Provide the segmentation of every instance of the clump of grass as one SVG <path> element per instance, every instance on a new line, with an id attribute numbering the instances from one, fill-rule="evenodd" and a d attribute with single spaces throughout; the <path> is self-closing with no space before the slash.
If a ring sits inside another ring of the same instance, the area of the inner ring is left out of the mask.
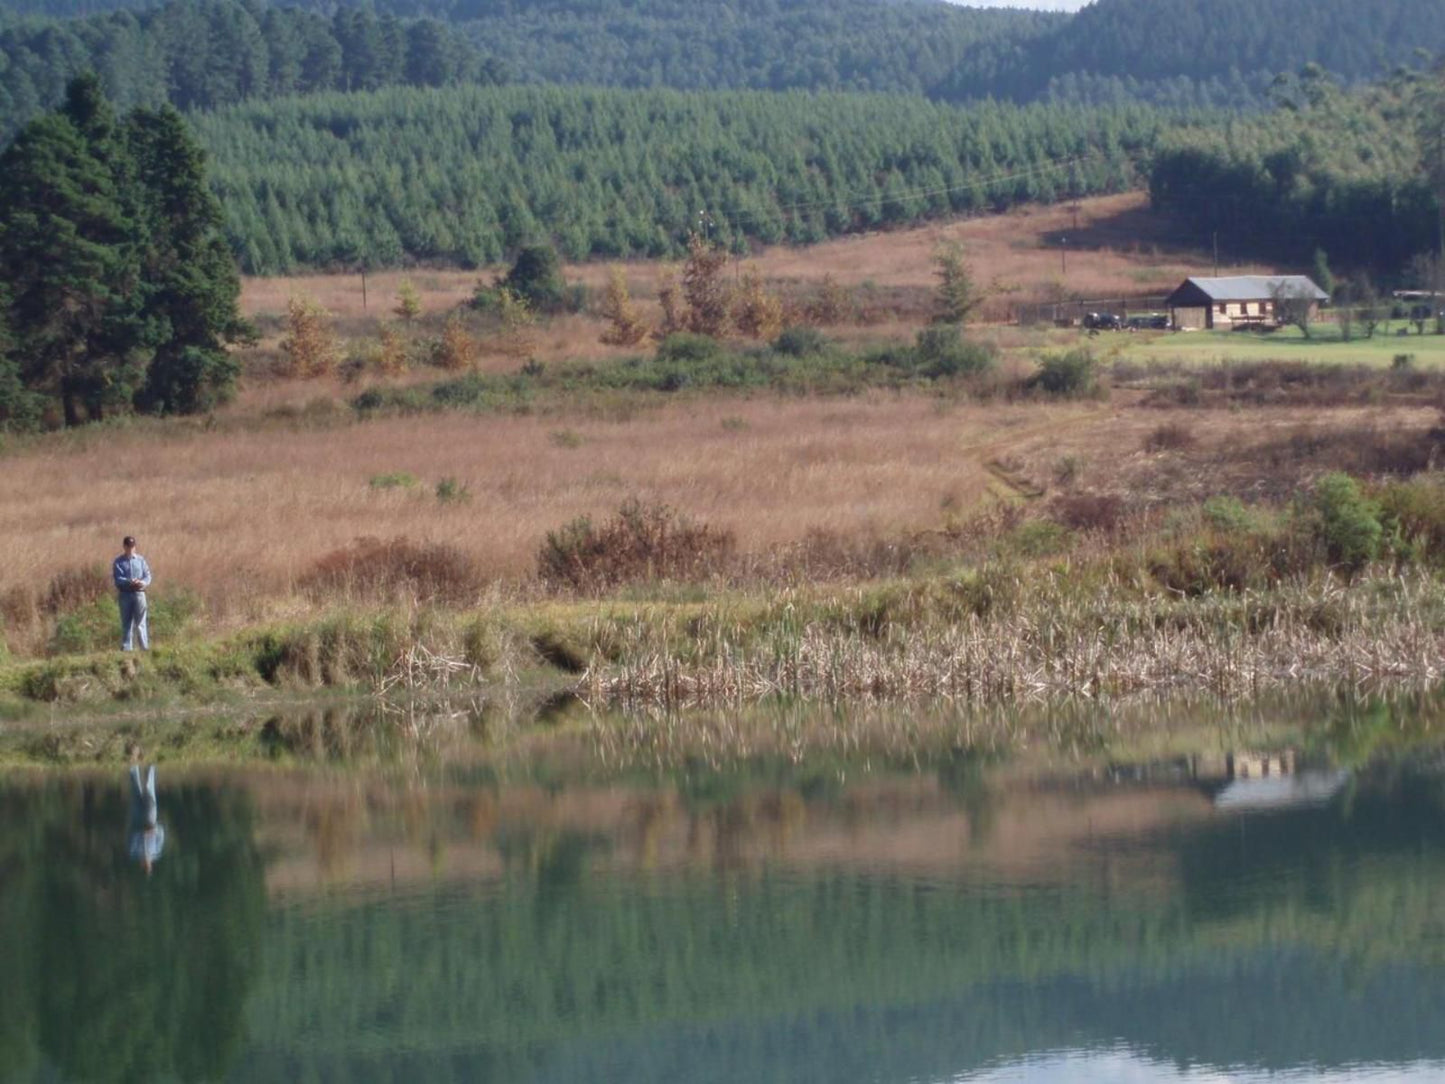
<path id="1" fill-rule="evenodd" d="M 736 549 L 732 533 L 694 522 L 668 506 L 628 500 L 611 520 L 597 526 L 587 517 L 577 518 L 556 531 L 549 532 L 538 556 L 538 574 L 545 583 L 584 592 L 594 592 L 621 584 L 663 580 L 690 581 L 711 578 L 725 571 Z"/>
<path id="2" fill-rule="evenodd" d="M 1056 522 L 1074 531 L 1112 533 L 1121 526 L 1126 510 L 1124 499 L 1116 494 L 1090 492 L 1057 495 L 1050 503 L 1050 514 Z"/>
<path id="3" fill-rule="evenodd" d="M 569 449 L 579 448 L 585 443 L 583 437 L 573 429 L 564 429 L 552 431 L 549 435 L 549 440 L 554 446 Z"/>
<path id="4" fill-rule="evenodd" d="M 369 487 L 377 490 L 400 489 L 409 489 L 418 486 L 418 479 L 413 475 L 404 471 L 373 475 L 369 480 Z"/>
<path id="5" fill-rule="evenodd" d="M 317 597 L 340 595 L 353 598 L 384 599 L 399 597 L 419 601 L 467 602 L 474 598 L 482 586 L 480 575 L 473 561 L 459 550 L 441 543 L 417 543 L 403 536 L 385 540 L 363 536 L 347 547 L 332 551 L 318 560 L 298 584 L 303 590 Z"/>
<path id="6" fill-rule="evenodd" d="M 455 477 L 447 476 L 438 481 L 435 488 L 435 495 L 438 501 L 443 504 L 464 503 L 471 499 L 471 494 L 468 486 L 458 481 Z"/>
<path id="7" fill-rule="evenodd" d="M 1182 422 L 1173 421 L 1161 424 L 1146 435 L 1143 444 L 1144 450 L 1150 452 L 1175 451 L 1190 448 L 1197 442 L 1193 428 Z"/>

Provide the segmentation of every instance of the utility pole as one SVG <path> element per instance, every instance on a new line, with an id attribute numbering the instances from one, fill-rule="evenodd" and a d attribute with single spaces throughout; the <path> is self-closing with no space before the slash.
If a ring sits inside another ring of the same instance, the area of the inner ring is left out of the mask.
<path id="1" fill-rule="evenodd" d="M 1062 235 L 1060 240 L 1061 250 L 1061 276 L 1067 276 L 1067 237 Z"/>

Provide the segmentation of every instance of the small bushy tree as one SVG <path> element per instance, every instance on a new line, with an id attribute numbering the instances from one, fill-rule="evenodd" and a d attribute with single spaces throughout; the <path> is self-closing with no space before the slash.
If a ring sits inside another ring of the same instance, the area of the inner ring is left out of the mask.
<path id="1" fill-rule="evenodd" d="M 1316 484 L 1313 494 L 1313 505 L 1319 517 L 1318 532 L 1330 560 L 1351 573 L 1356 572 L 1377 555 L 1383 531 L 1378 506 L 1364 495 L 1355 479 L 1341 472 L 1332 472 L 1322 477 Z"/>
<path id="2" fill-rule="evenodd" d="M 730 290 L 722 275 L 728 257 L 724 250 L 707 242 L 699 235 L 693 234 L 689 241 L 689 254 L 684 266 L 682 278 L 682 291 L 687 305 L 686 330 L 716 338 L 724 337 L 728 329 L 731 306 Z"/>
<path id="3" fill-rule="evenodd" d="M 439 367 L 449 371 L 460 371 L 472 368 L 476 361 L 477 347 L 476 342 L 459 315 L 454 313 L 447 321 L 433 351 L 433 363 Z"/>
<path id="4" fill-rule="evenodd" d="M 330 314 L 312 299 L 294 296 L 288 301 L 287 332 L 280 344 L 284 375 L 307 378 L 330 374 L 339 364 L 341 351 L 332 327 Z"/>
<path id="5" fill-rule="evenodd" d="M 608 324 L 601 336 L 602 343 L 623 346 L 633 346 L 643 341 L 652 330 L 631 298 L 624 272 L 620 267 L 609 267 L 607 284 L 601 303 L 599 313 Z"/>
<path id="6" fill-rule="evenodd" d="M 965 261 L 963 247 L 956 242 L 950 242 L 939 246 L 934 255 L 935 275 L 938 280 L 934 300 L 934 322 L 962 326 L 983 301 L 983 296 L 975 284 L 971 268 Z"/>
<path id="7" fill-rule="evenodd" d="M 498 315 L 500 323 L 498 347 L 502 353 L 515 361 L 524 362 L 535 353 L 537 341 L 536 328 L 536 316 L 525 298 L 505 287 L 498 289 Z"/>
<path id="8" fill-rule="evenodd" d="M 557 252 L 549 245 L 535 244 L 523 247 L 518 253 L 508 274 L 498 285 L 524 301 L 531 311 L 538 313 L 553 313 L 561 311 L 566 306 L 567 292 Z"/>
<path id="9" fill-rule="evenodd" d="M 393 311 L 403 322 L 410 323 L 415 321 L 420 314 L 421 309 L 420 298 L 418 292 L 410 279 L 404 279 L 399 285 L 396 299 L 397 303 Z"/>
<path id="10" fill-rule="evenodd" d="M 685 305 L 681 288 L 676 275 L 669 268 L 660 274 L 657 288 L 658 298 L 662 311 L 662 318 L 653 333 L 657 339 L 662 340 L 687 329 Z"/>
<path id="11" fill-rule="evenodd" d="M 745 337 L 764 340 L 770 340 L 776 337 L 782 327 L 783 309 L 781 300 L 764 286 L 761 275 L 756 266 L 750 265 L 744 272 L 735 298 L 733 319 L 736 330 Z"/>
<path id="12" fill-rule="evenodd" d="M 1078 348 L 1061 353 L 1048 355 L 1042 359 L 1038 373 L 1032 378 L 1031 383 L 1050 395 L 1069 398 L 1079 398 L 1090 394 L 1097 388 L 1096 361 L 1092 353 L 1086 349 Z"/>

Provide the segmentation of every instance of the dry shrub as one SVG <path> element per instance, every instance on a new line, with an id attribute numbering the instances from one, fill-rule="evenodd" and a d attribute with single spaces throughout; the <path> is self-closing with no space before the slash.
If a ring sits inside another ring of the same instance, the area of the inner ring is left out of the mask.
<path id="1" fill-rule="evenodd" d="M 662 312 L 662 318 L 653 332 L 654 339 L 662 340 L 687 328 L 687 322 L 685 304 L 681 287 L 675 273 L 670 269 L 666 269 L 659 274 L 656 290 L 658 299 Z"/>
<path id="2" fill-rule="evenodd" d="M 1275 472 L 1288 467 L 1341 471 L 1360 476 L 1381 475 L 1407 476 L 1432 469 L 1439 458 L 1440 440 L 1435 433 L 1395 426 L 1386 430 L 1373 425 L 1330 427 L 1303 426 L 1283 438 L 1265 443 L 1249 450 L 1250 459 Z"/>
<path id="3" fill-rule="evenodd" d="M 41 609 L 48 615 L 59 615 L 79 609 L 109 595 L 114 587 L 105 569 L 98 566 L 83 566 L 63 570 L 54 576 L 47 586 L 41 601 Z"/>
<path id="4" fill-rule="evenodd" d="M 1182 422 L 1175 421 L 1163 423 L 1146 435 L 1143 444 L 1144 451 L 1157 452 L 1182 450 L 1193 446 L 1197 442 L 1192 428 Z"/>
<path id="5" fill-rule="evenodd" d="M 349 546 L 324 555 L 300 581 L 301 589 L 318 596 L 333 594 L 372 599 L 405 596 L 418 601 L 467 602 L 474 598 L 482 586 L 481 577 L 472 559 L 457 549 L 441 543 L 416 543 L 402 536 L 385 541 L 372 537 L 359 538 Z"/>
<path id="6" fill-rule="evenodd" d="M 694 522 L 664 504 L 647 505 L 629 499 L 609 522 L 596 527 L 587 516 L 581 517 L 548 534 L 538 556 L 539 577 L 551 585 L 589 592 L 621 584 L 665 580 L 688 582 L 707 579 L 728 568 L 736 548 L 733 533 Z"/>
<path id="7" fill-rule="evenodd" d="M 687 303 L 686 328 L 694 333 L 719 338 L 725 336 L 728 329 L 731 305 L 731 290 L 723 275 L 727 260 L 727 252 L 695 234 L 689 239 L 689 253 L 682 273 L 682 291 Z"/>
<path id="8" fill-rule="evenodd" d="M 1445 373 L 1407 368 L 1386 370 L 1364 365 L 1344 365 L 1293 360 L 1266 360 L 1196 368 L 1153 366 L 1148 371 L 1115 367 L 1116 379 L 1175 376 L 1182 379 L 1155 392 L 1147 401 L 1152 405 L 1188 405 L 1193 406 L 1260 405 L 1330 407 L 1373 404 L 1386 397 L 1395 402 L 1427 403 L 1445 391 Z"/>
<path id="9" fill-rule="evenodd" d="M 600 337 L 604 344 L 623 346 L 633 346 L 639 344 L 649 335 L 651 328 L 631 298 L 625 275 L 622 269 L 616 266 L 609 268 L 607 285 L 599 309 L 599 315 L 609 324 Z"/>
<path id="10" fill-rule="evenodd" d="M 780 299 L 765 287 L 760 273 L 755 265 L 750 265 L 742 275 L 734 305 L 733 319 L 735 328 L 743 336 L 755 339 L 771 340 L 777 336 L 782 327 L 783 308 Z"/>
<path id="11" fill-rule="evenodd" d="M 407 344 L 400 332 L 391 324 L 383 324 L 378 330 L 378 346 L 375 358 L 377 371 L 386 376 L 396 376 L 405 372 L 408 367 Z"/>
<path id="12" fill-rule="evenodd" d="M 478 345 L 459 316 L 454 314 L 445 324 L 441 335 L 434 346 L 432 354 L 433 364 L 442 369 L 453 372 L 471 369 L 475 365 Z"/>
<path id="13" fill-rule="evenodd" d="M 1062 494 L 1054 498 L 1050 506 L 1051 518 L 1074 531 L 1112 533 L 1121 526 L 1126 510 L 1123 498 L 1115 494 L 1091 492 Z"/>
<path id="14" fill-rule="evenodd" d="M 309 378 L 327 375 L 335 370 L 341 359 L 341 352 L 332 326 L 330 313 L 314 301 L 294 296 L 288 301 L 287 333 L 280 346 L 284 375 Z"/>
<path id="15" fill-rule="evenodd" d="M 826 273 L 820 283 L 817 292 L 804 309 L 805 314 L 810 321 L 822 325 L 835 325 L 850 321 L 854 316 L 855 306 L 851 292 L 839 284 L 831 273 Z"/>

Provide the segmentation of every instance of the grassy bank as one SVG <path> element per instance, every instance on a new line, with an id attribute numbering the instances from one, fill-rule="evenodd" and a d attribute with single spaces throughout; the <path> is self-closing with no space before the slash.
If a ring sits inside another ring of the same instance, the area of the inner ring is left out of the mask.
<path id="1" fill-rule="evenodd" d="M 979 568 L 858 585 L 683 593 L 698 597 L 556 601 L 470 612 L 442 608 L 345 610 L 289 624 L 263 626 L 131 657 L 108 651 L 9 663 L 0 669 L 0 710 L 17 719 L 54 704 L 70 712 L 244 702 L 260 696 L 338 690 L 399 699 L 468 695 L 492 700 L 566 690 L 597 707 L 663 708 L 744 704 L 774 697 L 813 702 L 954 700 L 985 704 L 1069 698 L 1119 698 L 1172 690 L 1239 696 L 1304 680 L 1424 684 L 1445 678 L 1445 586 L 1429 572 L 1376 570 L 1348 582 L 1331 575 L 1288 580 L 1268 589 L 1201 593 L 1142 591 L 1122 576 L 1061 566 L 1030 571 L 1006 563 Z"/>

